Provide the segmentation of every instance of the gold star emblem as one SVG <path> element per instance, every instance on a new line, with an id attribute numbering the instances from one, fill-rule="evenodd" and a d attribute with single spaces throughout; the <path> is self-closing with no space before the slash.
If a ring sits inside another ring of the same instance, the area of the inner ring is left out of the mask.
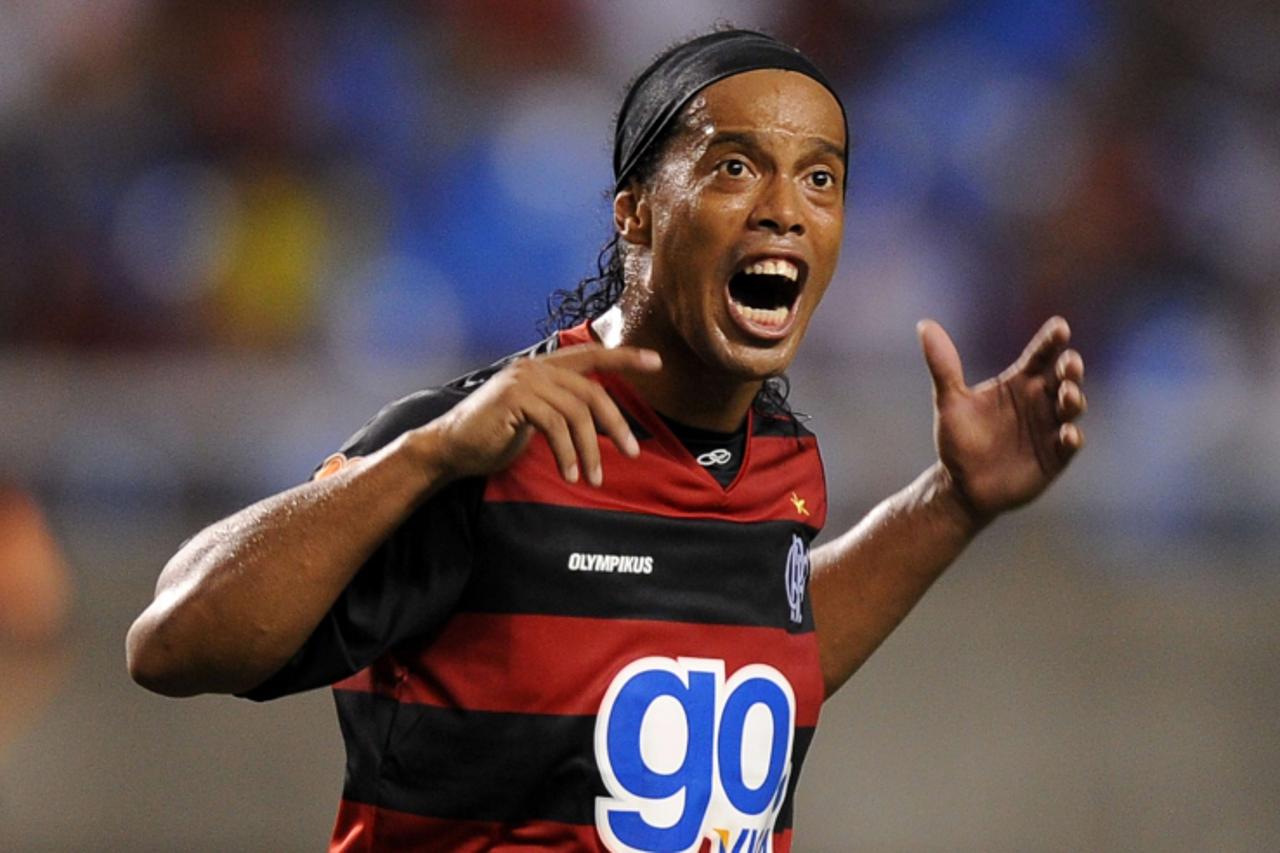
<path id="1" fill-rule="evenodd" d="M 810 513 L 806 506 L 806 499 L 799 497 L 795 492 L 791 492 L 790 499 L 797 513 L 803 516 L 810 516 Z"/>

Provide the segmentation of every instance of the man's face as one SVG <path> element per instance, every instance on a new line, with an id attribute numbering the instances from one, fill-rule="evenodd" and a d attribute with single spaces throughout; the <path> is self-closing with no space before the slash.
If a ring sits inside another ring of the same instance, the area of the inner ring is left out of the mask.
<path id="1" fill-rule="evenodd" d="M 761 379 L 786 370 L 834 271 L 842 233 L 845 133 L 841 108 L 829 90 L 807 76 L 783 70 L 758 70 L 729 77 L 706 88 L 692 101 L 642 197 L 652 219 L 648 234 L 652 293 L 646 295 L 648 322 L 675 345 L 682 343 L 704 368 L 740 379 Z"/>

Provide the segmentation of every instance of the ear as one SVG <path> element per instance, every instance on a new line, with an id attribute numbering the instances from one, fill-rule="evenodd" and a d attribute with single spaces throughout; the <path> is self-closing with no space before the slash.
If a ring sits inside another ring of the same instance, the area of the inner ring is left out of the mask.
<path id="1" fill-rule="evenodd" d="M 649 246 L 651 242 L 651 218 L 649 205 L 643 189 L 633 180 L 627 187 L 616 194 L 613 206 L 615 228 L 621 238 L 632 245 Z"/>

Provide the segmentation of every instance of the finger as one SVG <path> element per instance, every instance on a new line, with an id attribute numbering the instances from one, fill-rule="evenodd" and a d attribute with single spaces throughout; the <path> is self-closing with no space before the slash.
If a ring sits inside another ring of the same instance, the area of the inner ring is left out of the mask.
<path id="1" fill-rule="evenodd" d="M 1059 458 L 1064 465 L 1068 462 L 1083 448 L 1085 441 L 1083 432 L 1077 424 L 1071 423 L 1064 423 L 1059 427 L 1057 439 L 1057 447 Z"/>
<path id="2" fill-rule="evenodd" d="M 1065 319 L 1058 315 L 1049 319 L 1032 338 L 1014 365 L 1015 369 L 1022 372 L 1035 374 L 1045 370 L 1053 363 L 1056 356 L 1070 341 L 1070 329 Z"/>
<path id="3" fill-rule="evenodd" d="M 521 406 L 527 421 L 546 437 L 561 473 L 567 482 L 576 483 L 579 478 L 579 469 L 576 453 L 567 422 L 562 414 L 546 400 L 539 397 L 534 397 Z"/>
<path id="4" fill-rule="evenodd" d="M 633 458 L 639 455 L 640 448 L 629 424 L 614 401 L 600 384 L 590 379 L 568 371 L 556 371 L 557 380 L 568 390 L 586 403 L 600 432 L 608 436 L 623 454 Z"/>
<path id="5" fill-rule="evenodd" d="M 1059 387 L 1057 397 L 1057 415 L 1060 420 L 1069 421 L 1076 419 L 1087 411 L 1087 401 L 1081 389 L 1074 381 L 1064 381 Z"/>
<path id="6" fill-rule="evenodd" d="M 582 399 L 561 386 L 552 385 L 542 390 L 543 398 L 555 408 L 565 421 L 578 458 L 589 482 L 595 486 L 600 486 L 603 481 L 598 437 L 590 408 Z"/>
<path id="7" fill-rule="evenodd" d="M 932 320 L 922 320 L 917 325 L 917 333 L 925 360 L 933 382 L 935 399 L 939 399 L 949 392 L 966 388 L 962 364 L 954 343 L 940 324 Z"/>
<path id="8" fill-rule="evenodd" d="M 542 357 L 544 363 L 551 364 L 582 374 L 599 371 L 626 371 L 655 372 L 661 369 L 662 362 L 659 354 L 655 350 L 629 346 L 609 348 L 594 343 L 572 346 Z"/>
<path id="9" fill-rule="evenodd" d="M 1079 384 L 1083 382 L 1084 374 L 1084 362 L 1079 352 L 1073 349 L 1066 349 L 1058 358 L 1055 364 L 1055 375 L 1060 382 L 1070 381 Z"/>

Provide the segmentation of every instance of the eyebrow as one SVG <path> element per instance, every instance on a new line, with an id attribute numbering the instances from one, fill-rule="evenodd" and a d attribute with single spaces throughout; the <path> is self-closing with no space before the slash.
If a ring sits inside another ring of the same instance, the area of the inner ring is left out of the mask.
<path id="1" fill-rule="evenodd" d="M 758 149 L 763 147 L 762 140 L 758 134 L 750 131 L 720 131 L 715 134 L 708 143 L 708 147 L 727 144 L 738 144 L 745 147 Z M 838 159 L 843 163 L 846 159 L 846 150 L 840 146 L 823 137 L 813 136 L 806 139 L 822 152 Z"/>

